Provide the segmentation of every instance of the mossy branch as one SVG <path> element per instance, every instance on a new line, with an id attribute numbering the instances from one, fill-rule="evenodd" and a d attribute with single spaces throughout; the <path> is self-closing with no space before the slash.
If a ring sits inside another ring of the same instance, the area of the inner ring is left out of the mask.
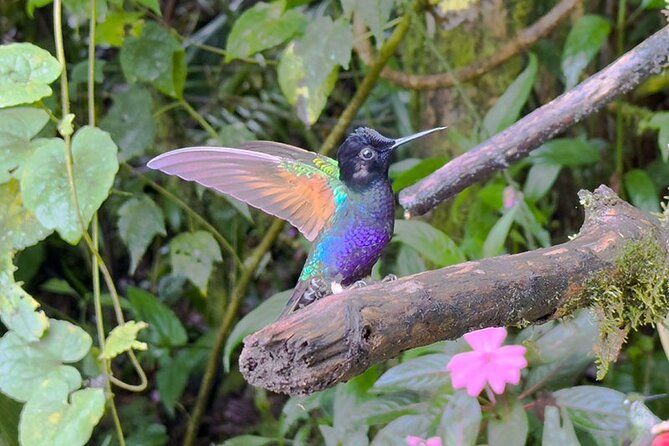
<path id="1" fill-rule="evenodd" d="M 585 221 L 578 235 L 564 244 L 510 256 L 502 256 L 469 262 L 402 278 L 397 281 L 354 290 L 322 299 L 288 317 L 266 327 L 245 339 L 240 361 L 240 370 L 251 384 L 290 395 L 307 394 L 327 388 L 360 374 L 373 364 L 396 356 L 404 350 L 458 337 L 476 328 L 542 322 L 566 313 L 564 309 L 587 305 L 588 283 L 592 278 L 624 274 L 625 278 L 610 284 L 625 288 L 624 299 L 631 293 L 640 296 L 630 304 L 649 305 L 648 314 L 658 314 L 665 310 L 666 297 L 648 299 L 649 286 L 657 282 L 655 276 L 643 276 L 644 269 L 657 267 L 662 257 L 666 261 L 669 248 L 669 234 L 656 218 L 642 212 L 620 199 L 607 186 L 601 186 L 593 193 L 583 192 L 581 196 L 585 209 Z M 657 248 L 656 254 L 640 254 L 634 243 L 648 243 L 649 239 Z M 634 269 L 621 269 L 621 264 L 630 265 L 629 249 L 638 254 L 633 254 Z M 634 317 L 647 323 L 652 317 Z"/>

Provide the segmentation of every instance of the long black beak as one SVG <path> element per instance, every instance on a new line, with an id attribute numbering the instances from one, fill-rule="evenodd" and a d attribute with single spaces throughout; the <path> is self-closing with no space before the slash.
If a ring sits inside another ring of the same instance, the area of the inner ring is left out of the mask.
<path id="1" fill-rule="evenodd" d="M 394 143 L 390 149 L 394 149 L 402 145 L 423 137 L 438 131 L 444 130 L 448 127 L 439 127 L 420 132 L 404 137 L 396 139 Z"/>

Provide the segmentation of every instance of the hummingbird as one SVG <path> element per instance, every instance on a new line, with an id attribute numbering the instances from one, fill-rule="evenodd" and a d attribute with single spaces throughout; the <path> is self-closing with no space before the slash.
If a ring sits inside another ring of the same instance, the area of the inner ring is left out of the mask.
<path id="1" fill-rule="evenodd" d="M 290 145 L 271 141 L 256 141 L 245 143 L 236 148 L 220 147 L 191 147 L 169 151 L 150 160 L 147 167 L 197 183 L 233 197 L 277 217 L 288 221 L 313 243 L 291 297 L 279 319 L 329 294 L 336 294 L 351 286 L 364 286 L 363 279 L 369 276 L 373 267 L 392 238 L 394 227 L 395 200 L 388 172 L 394 150 L 400 146 L 446 128 L 438 127 L 398 139 L 387 138 L 371 128 L 359 127 L 350 133 L 338 149 L 337 160 Z"/>

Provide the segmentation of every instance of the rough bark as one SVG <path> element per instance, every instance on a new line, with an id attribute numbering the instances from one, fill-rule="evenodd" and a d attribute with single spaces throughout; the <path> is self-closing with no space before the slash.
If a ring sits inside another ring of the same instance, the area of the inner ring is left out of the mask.
<path id="1" fill-rule="evenodd" d="M 504 131 L 494 136 L 468 152 L 456 158 L 432 174 L 400 193 L 399 201 L 410 216 L 423 214 L 444 200 L 455 195 L 473 183 L 487 179 L 496 172 L 508 167 L 511 163 L 527 156 L 533 150 L 574 124 L 597 111 L 614 99 L 636 87 L 650 76 L 659 73 L 669 65 L 669 26 L 666 26 L 607 67 L 569 91 L 529 114 Z"/>
<path id="2" fill-rule="evenodd" d="M 447 339 L 454 339 L 473 329 L 490 326 L 503 326 L 549 319 L 564 303 L 578 296 L 587 278 L 594 273 L 615 269 L 615 261 L 627 242 L 649 238 L 656 240 L 665 250 L 669 249 L 668 233 L 655 220 L 620 199 L 608 187 L 600 186 L 593 194 L 582 192 L 581 198 L 585 205 L 585 221 L 578 236 L 569 242 L 545 249 L 469 262 L 403 278 L 395 282 L 367 287 L 328 297 L 247 337 L 239 362 L 242 373 L 250 383 L 276 392 L 297 395 L 307 394 L 327 388 L 360 374 L 371 365 L 395 356 L 405 350 Z"/>

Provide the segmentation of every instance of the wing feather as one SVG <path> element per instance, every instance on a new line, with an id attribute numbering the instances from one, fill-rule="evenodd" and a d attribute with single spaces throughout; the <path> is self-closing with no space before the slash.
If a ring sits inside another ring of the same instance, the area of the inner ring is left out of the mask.
<path id="1" fill-rule="evenodd" d="M 266 212 L 288 221 L 301 231 L 307 239 L 313 240 L 333 216 L 337 206 L 337 197 L 341 196 L 335 189 L 344 188 L 338 177 L 338 166 L 334 160 L 290 145 L 267 141 L 256 141 L 244 144 L 238 148 L 212 147 L 196 147 L 180 149 L 165 153 L 151 160 L 148 167 L 198 183 L 234 197 Z"/>

